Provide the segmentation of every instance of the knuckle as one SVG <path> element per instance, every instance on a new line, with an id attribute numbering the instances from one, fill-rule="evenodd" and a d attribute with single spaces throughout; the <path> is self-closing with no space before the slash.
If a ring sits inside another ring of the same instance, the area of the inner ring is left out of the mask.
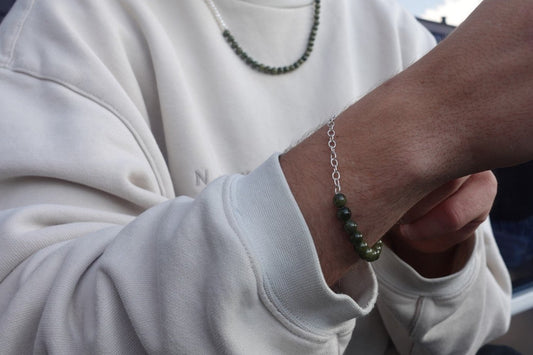
<path id="1" fill-rule="evenodd" d="M 459 207 L 455 205 L 449 204 L 442 210 L 443 216 L 442 221 L 443 229 L 449 232 L 457 231 L 462 228 L 463 224 L 464 224 L 462 216 L 463 214 Z"/>
<path id="2" fill-rule="evenodd" d="M 488 186 L 491 190 L 491 191 L 494 195 L 495 196 L 497 192 L 498 184 L 498 182 L 496 176 L 490 170 L 488 175 L 487 173 L 487 175 L 488 183 L 487 181 Z"/>
<path id="3" fill-rule="evenodd" d="M 486 190 L 490 192 L 495 194 L 497 190 L 498 184 L 496 177 L 492 171 L 485 171 L 480 173 L 476 174 L 476 178 L 479 179 L 479 183 L 483 185 Z"/>

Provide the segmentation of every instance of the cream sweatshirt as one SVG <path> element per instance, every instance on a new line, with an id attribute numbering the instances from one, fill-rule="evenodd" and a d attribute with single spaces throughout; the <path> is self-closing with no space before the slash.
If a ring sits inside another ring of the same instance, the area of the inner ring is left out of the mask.
<path id="1" fill-rule="evenodd" d="M 206 4 L 200 0 L 18 0 L 0 27 L 0 354 L 315 354 L 342 354 L 354 334 L 348 353 L 381 354 L 394 348 L 402 354 L 469 354 L 486 341 L 504 332 L 509 322 L 510 281 L 487 223 L 476 232 L 476 247 L 463 271 L 441 279 L 424 279 L 387 249 L 373 268 L 361 261 L 343 281 L 344 294 L 334 294 L 325 283 L 309 231 L 283 175 L 276 154 L 414 61 L 434 45 L 432 37 L 392 0 L 323 0 L 318 35 L 312 55 L 300 69 L 284 76 L 269 76 L 251 70 L 230 50 Z M 313 14 L 311 0 L 214 0 L 225 22 L 244 49 L 258 60 L 273 65 L 285 65 L 297 59 L 305 48 Z"/>

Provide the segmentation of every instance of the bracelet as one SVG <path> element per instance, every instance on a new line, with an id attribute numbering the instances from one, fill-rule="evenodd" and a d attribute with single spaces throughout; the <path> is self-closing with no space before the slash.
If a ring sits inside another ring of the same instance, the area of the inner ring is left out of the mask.
<path id="1" fill-rule="evenodd" d="M 345 195 L 341 193 L 340 176 L 336 151 L 335 131 L 334 128 L 335 126 L 334 117 L 328 121 L 328 130 L 327 132 L 329 139 L 328 145 L 331 151 L 330 162 L 333 169 L 332 177 L 335 189 L 335 194 L 332 202 L 337 209 L 337 218 L 342 221 L 344 228 L 348 235 L 350 242 L 361 259 L 370 262 L 377 260 L 381 253 L 383 246 L 382 240 L 378 240 L 372 248 L 364 241 L 362 233 L 358 229 L 357 223 L 351 219 L 351 210 L 346 206 L 347 200 Z"/>

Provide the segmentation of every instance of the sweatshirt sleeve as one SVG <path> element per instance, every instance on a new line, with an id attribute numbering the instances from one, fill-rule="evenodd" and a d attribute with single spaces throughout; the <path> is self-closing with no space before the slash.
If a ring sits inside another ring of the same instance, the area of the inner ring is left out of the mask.
<path id="1" fill-rule="evenodd" d="M 377 304 L 380 314 L 397 350 L 402 354 L 475 354 L 481 345 L 504 333 L 509 326 L 510 316 L 511 285 L 509 276 L 494 239 L 489 221 L 485 221 L 476 232 L 476 243 L 471 258 L 461 271 L 443 278 L 429 279 L 423 277 L 388 249 L 384 249 L 382 258 L 373 265 L 379 281 L 380 291 Z"/>
<path id="2" fill-rule="evenodd" d="M 275 155 L 248 176 L 238 175 L 223 177 L 210 184 L 197 198 L 175 197 L 164 191 L 165 167 L 152 162 L 134 134 L 108 109 L 60 84 L 0 68 L 0 251 L 0 354 L 52 353 L 99 354 L 163 353 L 167 354 L 272 353 L 340 353 L 349 341 L 356 318 L 368 313 L 375 303 L 377 284 L 373 273 L 366 264 L 361 266 L 361 286 L 350 296 L 333 294 L 323 279 L 311 236 L 287 185 Z"/>

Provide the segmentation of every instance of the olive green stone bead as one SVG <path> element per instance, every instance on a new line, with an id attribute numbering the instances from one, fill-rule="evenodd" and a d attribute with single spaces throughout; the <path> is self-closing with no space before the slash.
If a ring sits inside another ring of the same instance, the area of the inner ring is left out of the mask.
<path id="1" fill-rule="evenodd" d="M 359 246 L 363 240 L 363 236 L 360 232 L 356 232 L 349 235 L 349 240 L 351 244 L 355 247 L 359 247 Z"/>
<path id="2" fill-rule="evenodd" d="M 356 222 L 351 219 L 348 219 L 344 225 L 344 228 L 347 233 L 352 234 L 356 232 L 357 232 L 357 228 L 358 226 Z"/>
<path id="3" fill-rule="evenodd" d="M 355 250 L 361 255 L 361 253 L 362 253 L 368 249 L 369 249 L 368 245 L 363 239 L 358 245 L 354 245 Z"/>
<path id="4" fill-rule="evenodd" d="M 360 256 L 365 260 L 369 261 L 371 260 L 375 260 L 376 256 L 376 254 L 374 250 L 370 248 L 368 248 L 362 252 Z"/>
<path id="5" fill-rule="evenodd" d="M 347 201 L 345 194 L 339 193 L 333 197 L 333 202 L 335 206 L 335 207 L 340 208 L 345 206 Z"/>
<path id="6" fill-rule="evenodd" d="M 343 221 L 346 221 L 350 219 L 351 217 L 351 212 L 349 208 L 347 207 L 343 207 L 337 210 L 337 218 L 338 218 Z"/>
<path id="7" fill-rule="evenodd" d="M 369 250 L 362 255 L 361 256 L 362 258 L 367 261 L 370 262 L 376 261 L 379 257 L 380 256 L 380 252 L 378 252 L 372 249 L 367 249 Z"/>

